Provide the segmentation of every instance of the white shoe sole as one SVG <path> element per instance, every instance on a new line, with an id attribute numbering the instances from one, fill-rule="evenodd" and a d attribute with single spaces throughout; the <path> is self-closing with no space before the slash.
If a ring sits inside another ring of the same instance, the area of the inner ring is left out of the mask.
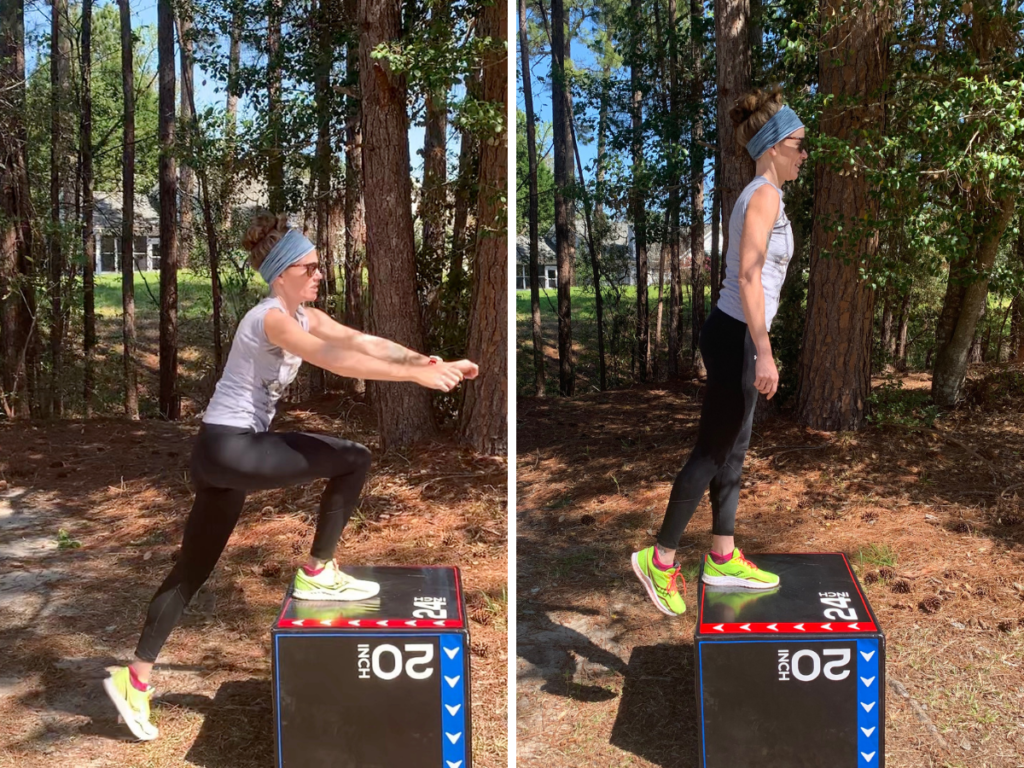
<path id="1" fill-rule="evenodd" d="M 112 678 L 108 676 L 103 682 L 103 686 L 108 696 L 115 706 L 119 714 L 134 736 L 140 740 L 147 741 L 156 739 L 159 734 L 158 729 L 150 723 L 138 720 L 135 716 L 127 702 L 114 685 Z"/>
<path id="2" fill-rule="evenodd" d="M 309 589 L 298 591 L 293 589 L 293 597 L 298 600 L 351 602 L 370 599 L 377 596 L 380 590 L 379 585 L 374 585 L 374 589 L 369 588 L 358 590 L 352 589 L 353 595 L 339 595 L 338 592 L 329 590 Z"/>
<path id="3" fill-rule="evenodd" d="M 637 557 L 638 553 L 633 553 L 631 557 L 631 563 L 634 572 L 645 588 L 650 598 L 655 605 L 663 614 L 674 617 L 677 617 L 683 614 L 677 614 L 663 606 L 658 598 L 653 582 L 644 574 L 641 568 Z"/>
<path id="4" fill-rule="evenodd" d="M 761 583 L 730 576 L 709 576 L 705 574 L 702 577 L 702 581 L 706 584 L 714 586 L 727 586 L 740 587 L 753 590 L 763 590 L 776 588 L 779 584 L 779 580 L 772 583 Z"/>

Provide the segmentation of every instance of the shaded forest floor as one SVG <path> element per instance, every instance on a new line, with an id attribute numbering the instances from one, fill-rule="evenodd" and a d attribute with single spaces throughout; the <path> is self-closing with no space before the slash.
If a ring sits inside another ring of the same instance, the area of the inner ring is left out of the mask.
<path id="1" fill-rule="evenodd" d="M 148 601 L 173 562 L 191 499 L 187 473 L 190 450 L 199 423 L 99 419 L 0 425 L 0 695 L 0 766 L 195 766 L 239 768 L 273 765 L 269 630 L 298 561 L 308 552 L 321 482 L 304 487 L 250 494 L 240 523 L 218 567 L 170 639 L 157 668 L 154 715 L 162 736 L 154 742 L 134 743 L 100 688 L 105 666 L 130 659 Z M 279 415 L 278 429 L 304 429 L 342 435 L 368 444 L 376 457 L 360 508 L 347 529 L 337 555 L 342 564 L 453 564 L 461 567 L 471 623 L 473 744 L 476 765 L 492 768 L 507 765 L 507 464 L 446 444 L 425 445 L 411 451 L 379 454 L 371 410 L 359 401 L 335 397 L 300 404 Z"/>
<path id="2" fill-rule="evenodd" d="M 870 426 L 856 433 L 816 433 L 781 417 L 756 425 L 746 466 L 738 516 L 737 544 L 753 557 L 760 552 L 848 552 L 887 638 L 886 760 L 890 768 L 926 766 L 1020 767 L 1024 742 L 1024 370 L 972 370 L 966 405 L 935 418 L 933 427 Z M 655 609 L 629 567 L 630 553 L 653 542 L 672 483 L 696 436 L 701 390 L 692 383 L 589 394 L 569 400 L 519 398 L 517 409 L 517 753 L 520 766 L 696 766 L 698 762 L 693 646 L 696 606 L 677 619 L 664 616 Z M 711 513 L 705 497 L 680 545 L 679 558 L 690 581 L 710 542 Z M 927 398 L 928 376 L 920 373 L 904 380 L 906 410 L 890 412 L 907 418 Z"/>

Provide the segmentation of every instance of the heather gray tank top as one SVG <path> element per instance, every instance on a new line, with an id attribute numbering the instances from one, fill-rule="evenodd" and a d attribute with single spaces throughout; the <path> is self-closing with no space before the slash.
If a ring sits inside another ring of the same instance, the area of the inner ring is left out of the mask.
<path id="1" fill-rule="evenodd" d="M 778 309 L 780 293 L 794 249 L 793 235 L 790 221 L 786 215 L 781 190 L 763 176 L 757 176 L 744 188 L 736 202 L 729 221 L 729 245 L 726 257 L 726 277 L 721 290 L 718 306 L 725 313 L 742 322 L 746 322 L 739 291 L 738 275 L 740 262 L 739 249 L 747 208 L 754 193 L 763 185 L 770 184 L 778 191 L 780 201 L 779 214 L 769 238 L 766 257 L 761 276 L 765 302 L 765 326 L 770 329 L 772 321 Z"/>
<path id="2" fill-rule="evenodd" d="M 202 419 L 204 423 L 250 428 L 260 432 L 268 431 L 276 410 L 276 404 L 287 387 L 296 377 L 302 359 L 271 343 L 264 332 L 264 319 L 268 311 L 287 311 L 282 301 L 273 295 L 264 299 L 244 316 L 237 329 L 223 373 Z M 309 328 L 308 317 L 300 304 L 294 317 L 307 332 Z"/>

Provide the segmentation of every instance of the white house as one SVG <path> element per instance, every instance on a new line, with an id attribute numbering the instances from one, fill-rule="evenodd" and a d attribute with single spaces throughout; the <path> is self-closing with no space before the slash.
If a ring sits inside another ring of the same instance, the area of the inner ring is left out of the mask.
<path id="1" fill-rule="evenodd" d="M 121 271 L 121 233 L 123 206 L 123 196 L 119 193 L 111 194 L 96 191 L 94 199 L 94 231 L 96 260 L 95 269 L 96 274 L 117 272 Z M 133 254 L 136 271 L 159 269 L 159 217 L 150 200 L 146 195 L 135 194 L 134 199 Z"/>

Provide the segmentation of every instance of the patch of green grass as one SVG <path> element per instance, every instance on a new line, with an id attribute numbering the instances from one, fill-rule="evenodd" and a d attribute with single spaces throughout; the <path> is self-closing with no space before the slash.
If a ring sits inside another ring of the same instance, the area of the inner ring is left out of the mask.
<path id="1" fill-rule="evenodd" d="M 857 560 L 861 565 L 868 564 L 880 567 L 895 567 L 897 563 L 897 556 L 890 546 L 885 544 L 882 545 L 870 544 L 866 546 L 859 548 L 857 555 Z"/>
<path id="2" fill-rule="evenodd" d="M 941 414 L 940 408 L 931 401 L 930 390 L 918 390 L 904 391 L 902 378 L 891 378 L 874 390 L 868 397 L 870 412 L 868 422 L 875 424 L 897 424 L 907 426 L 920 426 L 933 428 L 936 420 Z"/>
<path id="3" fill-rule="evenodd" d="M 81 542 L 74 539 L 66 529 L 61 528 L 58 532 L 57 541 L 58 549 L 62 550 L 67 549 L 76 549 L 82 547 Z"/>
<path id="4" fill-rule="evenodd" d="M 559 578 L 567 576 L 580 569 L 589 566 L 597 560 L 596 554 L 592 552 L 583 550 L 575 552 L 559 559 L 554 565 L 551 572 L 554 578 Z"/>
<path id="5" fill-rule="evenodd" d="M 508 599 L 507 592 L 507 587 L 503 587 L 499 596 L 493 597 L 484 591 L 480 591 L 484 601 L 485 609 L 496 618 L 504 615 L 507 610 Z"/>

